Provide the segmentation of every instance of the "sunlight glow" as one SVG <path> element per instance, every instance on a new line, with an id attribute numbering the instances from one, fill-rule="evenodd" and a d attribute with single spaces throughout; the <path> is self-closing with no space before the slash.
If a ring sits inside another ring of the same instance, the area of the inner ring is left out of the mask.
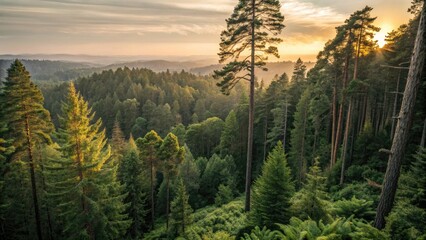
<path id="1" fill-rule="evenodd" d="M 380 26 L 381 30 L 374 35 L 374 40 L 376 40 L 380 48 L 382 48 L 386 43 L 386 36 L 392 29 L 392 27 L 388 25 L 384 25 Z"/>

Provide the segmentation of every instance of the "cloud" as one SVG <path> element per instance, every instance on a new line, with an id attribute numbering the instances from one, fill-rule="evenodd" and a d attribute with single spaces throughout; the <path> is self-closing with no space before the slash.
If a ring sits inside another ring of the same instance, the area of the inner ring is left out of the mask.
<path id="1" fill-rule="evenodd" d="M 226 28 L 225 20 L 230 16 L 237 0 L 88 0 L 1 0 L 0 13 L 0 52 L 21 51 L 29 51 L 64 52 L 76 51 L 75 53 L 109 52 L 114 51 L 142 51 L 153 49 L 157 51 L 178 52 L 184 49 L 190 54 L 201 52 L 211 51 L 212 56 L 216 54 L 220 38 L 220 32 Z M 285 17 L 285 28 L 282 35 L 284 41 L 280 48 L 288 52 L 302 52 L 313 51 L 314 56 L 327 40 L 333 38 L 335 33 L 335 27 L 343 23 L 350 13 L 365 6 L 364 1 L 320 0 L 282 0 L 282 11 Z M 380 0 L 370 0 L 379 9 L 394 7 L 398 12 L 402 8 L 395 3 L 408 0 L 390 0 L 393 4 L 380 4 Z"/>
<path id="2" fill-rule="evenodd" d="M 321 7 L 309 2 L 303 2 L 300 0 L 285 0 L 282 5 L 282 11 L 285 16 L 285 22 L 286 28 L 284 31 L 284 43 L 290 43 L 297 42 L 310 43 L 314 41 L 326 41 L 333 36 L 335 26 L 342 24 L 346 18 L 346 15 L 340 13 L 335 9 L 331 7 Z"/>

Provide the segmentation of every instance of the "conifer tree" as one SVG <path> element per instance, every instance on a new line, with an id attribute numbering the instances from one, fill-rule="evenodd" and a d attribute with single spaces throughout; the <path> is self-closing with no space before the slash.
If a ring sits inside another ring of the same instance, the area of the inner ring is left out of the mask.
<path id="1" fill-rule="evenodd" d="M 63 232 L 65 238 L 80 239 L 115 239 L 123 236 L 130 223 L 124 213 L 126 207 L 122 202 L 125 196 L 122 192 L 123 188 L 116 178 L 117 162 L 110 158 L 110 147 L 106 145 L 105 132 L 100 130 L 102 123 L 100 119 L 92 124 L 94 115 L 80 94 L 76 92 L 74 85 L 70 83 L 67 99 L 62 108 L 62 114 L 60 118 L 60 126 L 57 137 L 63 159 L 50 164 L 48 168 L 51 176 L 49 185 L 51 186 L 50 193 L 52 197 L 58 204 L 58 211 L 62 212 L 61 217 L 64 225 Z"/>
<path id="2" fill-rule="evenodd" d="M 146 229 L 145 222 L 145 217 L 147 213 L 146 206 L 148 201 L 149 183 L 149 176 L 146 167 L 146 163 L 140 160 L 136 148 L 130 148 L 124 157 L 120 167 L 120 172 L 119 177 L 122 183 L 124 184 L 127 195 L 124 201 L 128 206 L 126 212 L 132 221 L 132 222 L 128 230 L 128 236 L 134 239 L 138 239 L 142 237 L 143 230 Z"/>
<path id="3" fill-rule="evenodd" d="M 302 97 L 297 105 L 295 114 L 294 115 L 294 127 L 291 132 L 291 143 L 290 141 L 292 147 L 290 153 L 290 162 L 291 166 L 294 171 L 294 175 L 297 181 L 297 186 L 299 188 L 307 170 L 307 163 L 306 156 L 308 145 L 306 142 L 306 135 L 307 129 L 309 125 L 308 118 L 309 107 L 310 93 L 310 89 L 306 89 L 303 93 Z"/>
<path id="4" fill-rule="evenodd" d="M 270 54 L 279 58 L 278 49 L 275 45 L 282 41 L 278 36 L 284 27 L 283 22 L 284 18 L 280 12 L 281 6 L 279 0 L 270 0 L 266 1 L 260 0 L 240 0 L 233 12 L 230 18 L 226 20 L 227 24 L 227 29 L 221 33 L 220 51 L 219 55 L 221 63 L 230 60 L 221 70 L 215 71 L 214 77 L 219 78 L 223 79 L 218 85 L 225 94 L 229 94 L 230 90 L 241 80 L 249 81 L 250 85 L 249 118 L 247 156 L 246 181 L 246 195 L 245 210 L 250 211 L 250 189 L 252 177 L 251 170 L 252 163 L 254 116 L 254 104 L 255 70 L 256 67 L 266 71 L 265 62 Z M 250 52 L 247 57 L 243 56 L 248 51 Z"/>
<path id="5" fill-rule="evenodd" d="M 309 173 L 307 173 L 307 178 L 306 182 L 301 190 L 295 194 L 292 200 L 292 208 L 297 217 L 304 219 L 311 219 L 315 221 L 324 220 L 329 220 L 328 212 L 328 208 L 327 195 L 325 191 L 325 187 L 326 177 L 321 176 L 321 171 L 318 159 L 315 159 L 314 165 L 310 167 Z"/>
<path id="6" fill-rule="evenodd" d="M 171 204 L 171 220 L 172 230 L 177 231 L 180 236 L 185 236 L 186 227 L 192 223 L 192 218 L 191 214 L 193 211 L 188 201 L 190 196 L 187 194 L 185 186 L 181 178 L 178 182 L 176 197 L 174 199 Z"/>
<path id="7" fill-rule="evenodd" d="M 10 164 L 13 161 L 20 172 L 15 174 L 26 174 L 26 170 L 29 169 L 32 198 L 32 207 L 27 206 L 28 209 L 34 209 L 34 215 L 37 239 L 42 239 L 42 224 L 40 214 L 39 197 L 36 180 L 36 173 L 37 163 L 34 156 L 37 146 L 47 143 L 51 143 L 50 134 L 53 130 L 53 126 L 50 120 L 50 114 L 43 106 L 44 99 L 42 94 L 35 84 L 31 82 L 29 73 L 24 66 L 19 60 L 15 60 L 8 70 L 8 74 L 0 95 L 0 123 L 5 127 L 4 136 L 11 140 L 11 144 L 15 150 L 13 154 L 8 157 L 6 165 Z M 27 191 L 27 189 L 16 189 L 14 188 L 9 191 Z M 16 165 L 20 161 L 27 162 L 24 164 Z M 14 173 L 6 173 L 12 175 Z"/>
<path id="8" fill-rule="evenodd" d="M 116 120 L 114 123 L 113 130 L 112 128 L 111 146 L 112 150 L 111 151 L 111 157 L 120 160 L 122 159 L 125 152 L 126 144 L 124 135 L 120 127 L 120 123 Z"/>
<path id="9" fill-rule="evenodd" d="M 224 156 L 230 154 L 234 156 L 235 156 L 238 149 L 237 150 L 238 138 L 238 128 L 239 128 L 236 115 L 234 111 L 232 110 L 231 110 L 225 120 L 225 123 L 224 128 L 221 134 L 220 141 L 220 151 L 222 156 Z"/>
<path id="10" fill-rule="evenodd" d="M 290 208 L 290 200 L 294 192 L 294 185 L 291 179 L 291 171 L 287 164 L 285 153 L 280 140 L 275 147 L 270 153 L 265 163 L 262 168 L 261 176 L 255 181 L 253 188 L 253 193 L 252 212 L 251 217 L 254 224 L 260 226 L 272 226 L 276 223 L 287 223 L 291 216 L 289 208 Z"/>
<path id="11" fill-rule="evenodd" d="M 149 131 L 143 138 L 139 138 L 136 143 L 140 152 L 140 156 L 145 164 L 149 167 L 150 195 L 151 222 L 153 229 L 155 222 L 155 201 L 154 197 L 155 193 L 155 181 L 156 169 L 159 165 L 159 148 L 162 144 L 162 140 L 160 136 L 153 130 Z"/>
<path id="12" fill-rule="evenodd" d="M 419 24 L 412 56 L 406 85 L 401 106 L 400 112 L 398 116 L 398 121 L 390 152 L 388 163 L 378 206 L 374 225 L 376 228 L 381 229 L 385 227 L 385 218 L 392 209 L 397 188 L 400 171 L 407 144 L 409 137 L 409 130 L 411 126 L 413 117 L 415 112 L 414 108 L 418 91 L 421 85 L 421 81 L 423 78 L 426 54 L 426 7 L 424 3 L 421 12 Z"/>
<path id="13" fill-rule="evenodd" d="M 170 191 L 170 181 L 172 177 L 176 176 L 178 168 L 178 164 L 182 162 L 184 158 L 185 151 L 184 147 L 180 147 L 177 137 L 173 133 L 169 133 L 164 139 L 159 149 L 159 153 L 161 161 L 161 169 L 163 173 L 166 184 L 166 225 L 168 230 L 169 221 Z"/>

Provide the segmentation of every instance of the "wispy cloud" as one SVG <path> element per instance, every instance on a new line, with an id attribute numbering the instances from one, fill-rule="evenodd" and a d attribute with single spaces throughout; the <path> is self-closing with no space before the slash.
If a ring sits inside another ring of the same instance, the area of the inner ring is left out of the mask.
<path id="1" fill-rule="evenodd" d="M 119 54 L 131 54 L 159 51 L 175 52 L 184 51 L 189 55 L 200 52 L 205 53 L 210 50 L 213 56 L 218 50 L 220 32 L 226 27 L 225 19 L 229 17 L 239 0 L 57 0 L 0 0 L 0 53 L 14 51 L 18 53 L 23 51 L 30 52 L 38 51 L 55 52 L 76 51 L 75 53 L 111 52 L 115 51 Z M 340 25 L 353 12 L 365 6 L 363 1 L 321 0 L 281 0 L 286 27 L 282 35 L 284 41 L 280 49 L 284 49 L 283 56 L 287 52 L 295 53 L 299 51 L 305 53 L 308 49 L 314 56 L 322 48 L 314 49 L 334 36 L 335 31 L 334 27 Z M 370 3 L 376 3 L 376 7 L 405 9 L 397 4 L 410 1 L 404 0 L 387 0 L 393 3 L 384 6 L 383 0 L 371 0 Z"/>

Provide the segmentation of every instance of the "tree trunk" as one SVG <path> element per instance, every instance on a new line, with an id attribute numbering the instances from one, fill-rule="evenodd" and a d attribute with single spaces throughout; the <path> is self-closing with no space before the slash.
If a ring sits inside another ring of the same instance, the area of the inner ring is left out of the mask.
<path id="1" fill-rule="evenodd" d="M 155 224 L 155 215 L 154 198 L 154 173 L 153 175 L 154 170 L 154 166 L 152 157 L 151 155 L 150 164 L 150 180 L 151 190 L 150 194 L 151 202 L 151 215 L 152 227 L 154 230 Z"/>
<path id="2" fill-rule="evenodd" d="M 374 224 L 376 228 L 381 229 L 385 228 L 385 218 L 392 209 L 397 188 L 401 165 L 404 155 L 409 136 L 409 132 L 412 122 L 417 93 L 420 86 L 420 82 L 422 75 L 426 53 L 426 44 L 425 40 L 426 28 L 426 8 L 424 5 L 421 12 L 420 21 L 414 47 L 406 85 L 404 93 L 395 133 L 389 157 L 388 164 L 384 179 L 382 191 L 380 197 Z"/>
<path id="3" fill-rule="evenodd" d="M 287 125 L 288 111 L 288 107 L 287 96 L 285 99 L 285 108 L 284 121 L 283 138 L 283 146 L 284 152 L 286 152 L 285 149 L 286 143 L 286 139 Z"/>
<path id="4" fill-rule="evenodd" d="M 333 153 L 331 161 L 331 168 L 336 163 L 337 153 L 339 147 L 342 129 L 343 119 L 343 110 L 345 102 L 345 91 L 348 79 L 349 63 L 349 55 L 347 55 L 345 59 L 344 77 L 343 81 L 342 92 L 342 100 L 339 109 L 339 114 L 337 124 L 337 125 L 334 148 L 333 149 Z"/>
<path id="5" fill-rule="evenodd" d="M 396 121 L 396 115 L 398 100 L 399 89 L 401 73 L 401 69 L 399 69 L 397 84 L 395 93 L 393 109 L 392 118 L 392 122 L 390 138 L 393 139 L 395 129 Z"/>
<path id="6" fill-rule="evenodd" d="M 263 162 L 265 162 L 266 158 L 267 141 L 267 136 L 268 120 L 268 114 L 269 112 L 267 108 L 266 113 L 264 124 L 264 136 L 263 153 Z"/>
<path id="7" fill-rule="evenodd" d="M 49 239 L 51 239 L 52 240 L 54 238 L 53 235 L 53 229 L 52 225 L 50 209 L 48 203 L 46 203 L 46 211 L 48 224 L 49 230 Z M 43 191 L 47 192 L 47 188 L 44 173 L 44 167 L 41 155 L 39 157 L 42 181 L 42 185 Z M 41 152 L 41 150 L 42 149 L 38 148 L 39 152 Z"/>
<path id="8" fill-rule="evenodd" d="M 36 186 L 35 171 L 33 155 L 32 146 L 31 134 L 29 126 L 29 118 L 27 114 L 25 117 L 25 123 L 27 142 L 27 146 L 29 161 L 30 172 L 31 184 L 33 201 L 34 207 L 36 226 L 37 232 L 37 236 L 39 240 L 42 240 L 41 221 L 39 210 L 37 191 Z"/>
<path id="9" fill-rule="evenodd" d="M 308 109 L 304 109 L 303 124 L 303 130 L 301 147 L 299 163 L 299 171 L 298 182 L 299 188 L 302 184 L 302 182 L 305 171 L 304 172 L 305 168 L 306 165 L 304 159 L 305 142 L 306 128 L 306 124 L 307 110 Z M 307 106 L 305 107 L 307 108 Z"/>
<path id="10" fill-rule="evenodd" d="M 352 108 L 353 98 L 351 97 L 348 108 L 347 116 L 346 121 L 346 126 L 345 130 L 343 143 L 342 158 L 341 172 L 340 181 L 340 185 L 342 185 L 344 180 L 344 176 L 346 159 L 347 147 L 350 129 L 351 127 L 351 120 Z"/>
<path id="11" fill-rule="evenodd" d="M 166 183 L 166 229 L 168 232 L 169 222 L 169 182 L 170 178 L 171 177 L 167 176 Z"/>
<path id="12" fill-rule="evenodd" d="M 252 164 L 252 157 L 253 139 L 254 117 L 254 95 L 255 73 L 254 69 L 255 65 L 255 22 L 254 24 L 255 16 L 255 0 L 251 0 L 252 9 L 251 32 L 251 57 L 250 90 L 249 111 L 248 136 L 247 159 L 246 172 L 245 195 L 245 211 L 250 211 L 251 182 L 252 172 L 251 174 Z"/>
<path id="13" fill-rule="evenodd" d="M 334 149 L 336 133 L 336 114 L 337 96 L 337 82 L 335 79 L 335 85 L 333 89 L 333 94 L 332 111 L 331 119 L 332 117 L 332 124 L 331 137 L 331 141 L 330 160 L 331 158 L 330 165 L 330 170 L 334 163 L 333 161 Z"/>

